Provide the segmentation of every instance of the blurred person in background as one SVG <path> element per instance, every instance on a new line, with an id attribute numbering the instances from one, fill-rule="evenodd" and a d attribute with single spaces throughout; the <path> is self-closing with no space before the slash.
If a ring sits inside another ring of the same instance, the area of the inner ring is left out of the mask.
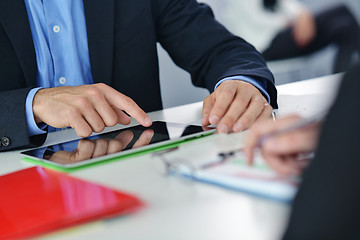
<path id="1" fill-rule="evenodd" d="M 242 36 L 256 47 L 262 53 L 266 60 L 280 60 L 302 56 L 310 54 L 322 49 L 331 44 L 337 45 L 337 51 L 333 68 L 334 73 L 345 71 L 347 70 L 354 54 L 359 54 L 360 36 L 360 29 L 356 20 L 348 8 L 343 5 L 338 5 L 322 11 L 317 14 L 312 13 L 305 5 L 296 0 L 229 0 L 224 12 L 224 22 L 226 26 L 236 34 Z"/>

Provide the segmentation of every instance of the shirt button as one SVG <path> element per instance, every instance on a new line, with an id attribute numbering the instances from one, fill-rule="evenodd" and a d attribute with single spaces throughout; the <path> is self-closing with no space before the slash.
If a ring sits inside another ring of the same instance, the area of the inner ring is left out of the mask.
<path id="1" fill-rule="evenodd" d="M 60 32 L 60 26 L 56 25 L 53 26 L 53 31 L 56 33 Z"/>
<path id="2" fill-rule="evenodd" d="M 66 78 L 64 77 L 60 77 L 59 79 L 59 83 L 62 84 L 62 85 L 66 83 Z"/>
<path id="3" fill-rule="evenodd" d="M 0 146 L 3 145 L 4 147 L 8 147 L 11 143 L 10 139 L 7 137 L 2 137 L 0 141 Z"/>

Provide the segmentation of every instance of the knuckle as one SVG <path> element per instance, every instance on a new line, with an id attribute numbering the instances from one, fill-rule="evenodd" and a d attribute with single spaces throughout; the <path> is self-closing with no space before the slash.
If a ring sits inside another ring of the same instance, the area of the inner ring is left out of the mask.
<path id="1" fill-rule="evenodd" d="M 105 88 L 109 86 L 104 83 L 97 83 L 93 85 L 97 88 Z"/>
<path id="2" fill-rule="evenodd" d="M 239 97 L 235 99 L 234 100 L 234 101 L 238 106 L 245 107 L 248 105 L 248 101 L 244 98 L 243 97 Z"/>
<path id="3" fill-rule="evenodd" d="M 81 108 L 85 108 L 85 109 L 89 107 L 90 103 L 89 105 L 89 100 L 85 97 L 81 96 L 77 98 L 75 102 L 76 106 L 80 107 Z"/>
<path id="4" fill-rule="evenodd" d="M 234 83 L 235 83 L 239 80 L 227 80 L 223 82 L 217 87 L 221 87 L 223 89 L 230 89 L 234 87 Z"/>
<path id="5" fill-rule="evenodd" d="M 223 88 L 221 94 L 224 94 L 222 95 L 226 96 L 230 97 L 234 95 L 234 88 L 226 87 L 227 88 Z"/>
<path id="6" fill-rule="evenodd" d="M 265 100 L 263 96 L 259 94 L 258 93 L 255 97 L 254 95 L 253 101 L 260 103 L 265 103 Z"/>
<path id="7" fill-rule="evenodd" d="M 91 87 L 87 88 L 86 92 L 87 96 L 88 96 L 96 100 L 100 99 L 102 95 L 101 91 L 96 87 L 94 86 L 89 86 Z"/>
<path id="8" fill-rule="evenodd" d="M 124 103 L 126 106 L 130 106 L 134 104 L 133 100 L 129 97 L 124 95 L 123 98 Z"/>
<path id="9" fill-rule="evenodd" d="M 203 105 L 207 105 L 209 103 L 211 96 L 210 94 L 209 96 L 205 97 L 205 99 L 203 101 Z"/>
<path id="10" fill-rule="evenodd" d="M 77 119 L 79 117 L 80 113 L 78 109 L 73 107 L 71 107 L 67 109 L 66 112 L 67 116 L 72 120 Z"/>

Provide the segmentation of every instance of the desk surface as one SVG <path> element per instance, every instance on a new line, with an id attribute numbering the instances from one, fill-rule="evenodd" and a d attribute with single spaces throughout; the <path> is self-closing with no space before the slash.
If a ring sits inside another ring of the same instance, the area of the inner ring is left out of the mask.
<path id="1" fill-rule="evenodd" d="M 81 226 L 71 230 L 49 235 L 53 238 L 64 239 L 102 239 L 105 235 L 107 239 L 247 239 L 279 239 L 285 227 L 290 209 L 289 205 L 263 199 L 205 184 L 186 181 L 180 178 L 165 176 L 163 163 L 150 155 L 144 155 L 122 161 L 113 162 L 75 172 L 71 175 L 136 195 L 146 203 L 146 207 L 140 211 L 128 217 L 96 222 Z M 291 113 L 297 113 L 307 115 L 320 111 L 330 105 L 334 97 L 341 75 L 334 75 L 320 78 L 278 86 L 279 102 L 279 115 L 285 115 Z M 185 123 L 200 123 L 202 102 L 186 105 L 150 113 L 153 120 L 162 120 Z M 1 175 L 32 166 L 20 160 L 22 156 L 16 151 L 0 153 L 0 175 Z M 77 138 L 73 130 L 66 130 L 61 132 L 49 133 L 46 145 Z M 119 129 L 120 125 L 106 130 Z"/>

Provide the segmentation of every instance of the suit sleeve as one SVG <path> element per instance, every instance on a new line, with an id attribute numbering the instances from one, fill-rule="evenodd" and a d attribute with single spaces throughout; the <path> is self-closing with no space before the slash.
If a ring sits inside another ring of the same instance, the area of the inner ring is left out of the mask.
<path id="1" fill-rule="evenodd" d="M 46 138 L 46 134 L 29 137 L 25 113 L 25 105 L 26 97 L 31 88 L 23 88 L 25 89 L 20 89 L 0 92 L 0 147 L 0 151 L 4 151 L 13 150 L 19 148 L 28 147 L 32 147 L 40 145 L 44 142 Z"/>
<path id="2" fill-rule="evenodd" d="M 277 109 L 277 93 L 275 88 L 273 75 L 267 67 L 264 59 L 255 49 L 255 48 L 242 39 L 232 34 L 216 21 L 211 10 L 207 5 L 198 3 L 194 0 L 156 0 L 154 5 L 156 20 L 157 36 L 158 40 L 167 51 L 177 65 L 190 73 L 192 78 L 193 84 L 200 87 L 206 87 L 211 93 L 218 81 L 223 78 L 239 75 L 247 76 L 256 80 L 265 79 L 267 82 L 267 91 L 271 99 L 271 105 Z"/>

